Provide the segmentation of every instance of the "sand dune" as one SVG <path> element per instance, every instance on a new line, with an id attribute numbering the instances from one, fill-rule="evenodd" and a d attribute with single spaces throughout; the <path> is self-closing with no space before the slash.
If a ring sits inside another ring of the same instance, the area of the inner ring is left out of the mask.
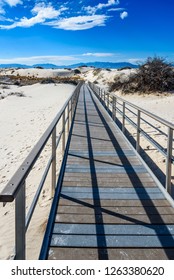
<path id="1" fill-rule="evenodd" d="M 33 77 L 44 78 L 50 77 L 65 76 L 70 76 L 73 72 L 73 71 L 65 69 L 42 69 L 34 68 L 30 68 L 28 69 L 3 69 L 0 71 L 0 75 L 2 76 L 5 75 L 12 76 L 10 75 L 19 76 Z"/>
<path id="2" fill-rule="evenodd" d="M 0 100 L 0 110 L 1 114 L 0 121 L 1 134 L 0 141 L 0 190 L 2 190 L 5 185 L 17 169 L 47 128 L 50 123 L 61 108 L 74 89 L 74 86 L 70 85 L 64 85 L 60 84 L 56 85 L 46 85 L 34 84 L 36 85 L 20 87 L 11 86 L 7 89 L 0 89 L 6 97 Z M 50 176 L 48 176 L 45 189 L 43 190 L 39 204 L 34 215 L 34 220 L 30 227 L 27 237 L 29 239 L 28 258 L 37 258 L 38 254 L 38 249 L 41 244 L 41 236 L 43 235 L 45 223 L 47 218 L 50 205 Z M 0 258 L 3 259 L 7 257 L 11 253 L 14 242 L 14 203 L 8 204 L 4 207 L 0 203 Z M 51 146 L 49 142 L 40 157 L 40 159 L 27 180 L 27 211 L 38 185 L 39 181 L 45 165 L 51 153 L 50 148 Z M 23 93 L 23 98 L 15 95 L 10 95 L 11 92 Z M 60 164 L 61 154 L 59 151 L 58 158 L 58 162 Z"/>

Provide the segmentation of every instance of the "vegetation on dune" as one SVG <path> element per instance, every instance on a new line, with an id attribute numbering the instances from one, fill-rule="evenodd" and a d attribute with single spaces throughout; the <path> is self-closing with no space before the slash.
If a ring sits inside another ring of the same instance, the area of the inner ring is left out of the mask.
<path id="1" fill-rule="evenodd" d="M 102 70 L 101 68 L 96 68 L 93 72 L 94 77 L 95 76 L 99 75 Z"/>
<path id="2" fill-rule="evenodd" d="M 74 74 L 81 74 L 81 71 L 78 69 L 74 69 L 73 72 L 74 70 Z"/>
<path id="3" fill-rule="evenodd" d="M 15 76 L 8 76 L 9 80 L 9 83 L 12 84 L 20 86 L 31 85 L 36 83 L 47 84 L 54 83 L 54 84 L 58 83 L 62 83 L 69 84 L 77 85 L 80 80 L 81 79 L 77 76 L 69 77 L 63 77 L 45 78 L 40 78 L 33 76 L 29 77 L 17 75 L 18 76 L 13 75 Z"/>
<path id="4" fill-rule="evenodd" d="M 135 74 L 129 76 L 129 78 L 125 81 L 121 80 L 120 76 L 116 76 L 114 83 L 111 84 L 109 90 L 112 91 L 121 90 L 123 94 L 140 92 L 138 93 L 145 93 L 149 94 L 153 92 L 158 92 L 160 93 L 172 91 L 174 90 L 174 69 L 170 63 L 166 62 L 164 58 L 157 57 L 151 58 L 150 56 L 145 63 L 141 65 Z"/>

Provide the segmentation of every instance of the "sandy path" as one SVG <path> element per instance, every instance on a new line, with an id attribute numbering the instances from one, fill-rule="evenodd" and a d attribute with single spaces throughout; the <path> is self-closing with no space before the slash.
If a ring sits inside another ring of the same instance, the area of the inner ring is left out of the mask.
<path id="1" fill-rule="evenodd" d="M 5 185 L 42 135 L 50 123 L 61 108 L 74 89 L 74 86 L 70 85 L 54 85 L 52 84 L 46 85 L 34 84 L 36 85 L 22 87 L 18 87 L 11 86 L 10 89 L 3 90 L 5 95 L 11 92 L 22 92 L 26 97 L 8 96 L 0 101 L 0 110 L 1 114 L 0 123 L 0 179 L 0 190 L 2 190 Z M 33 259 L 37 258 L 43 235 L 50 205 L 50 175 L 49 175 L 43 191 L 37 208 L 33 217 L 34 219 L 29 228 L 27 235 L 28 244 L 27 249 L 27 254 L 28 258 Z M 14 203 L 8 204 L 4 207 L 0 206 L 0 259 L 4 259 L 8 257 L 12 250 L 14 242 Z M 27 180 L 27 209 L 32 199 L 37 187 L 44 168 L 45 163 L 50 155 L 50 150 L 51 146 L 50 141 L 40 156 L 40 160 L 34 168 L 31 174 Z M 60 151 L 57 155 L 59 164 L 61 159 L 61 154 Z"/>

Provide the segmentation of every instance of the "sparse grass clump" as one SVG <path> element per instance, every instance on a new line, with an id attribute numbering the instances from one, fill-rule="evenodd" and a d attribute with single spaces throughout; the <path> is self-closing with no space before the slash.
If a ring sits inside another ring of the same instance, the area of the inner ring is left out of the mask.
<path id="1" fill-rule="evenodd" d="M 102 69 L 100 68 L 98 68 L 93 71 L 93 75 L 96 76 L 99 74 L 100 74 L 100 73 Z"/>
<path id="2" fill-rule="evenodd" d="M 41 84 L 54 84 L 56 82 L 54 80 L 50 78 L 45 78 L 47 79 L 43 79 L 41 82 Z"/>
<path id="3" fill-rule="evenodd" d="M 33 76 L 30 76 L 32 77 L 9 75 L 11 76 L 7 76 L 9 79 L 9 84 L 14 85 L 20 86 L 31 85 L 38 83 L 47 84 L 52 84 L 61 83 L 77 85 L 80 80 L 81 80 L 79 76 L 66 77 L 62 77 L 46 78 L 41 78 Z"/>
<path id="4" fill-rule="evenodd" d="M 74 74 L 81 74 L 81 71 L 78 69 L 74 69 L 73 72 L 74 70 Z"/>
<path id="5" fill-rule="evenodd" d="M 24 97 L 26 96 L 21 92 L 11 92 L 11 93 L 7 95 L 11 96 Z"/>
<path id="6" fill-rule="evenodd" d="M 127 81 L 121 81 L 120 76 L 116 77 L 115 81 L 110 86 L 110 91 L 119 90 L 121 90 L 123 94 L 130 93 L 136 93 L 136 92 L 149 94 L 153 92 L 158 92 L 160 93 L 172 91 L 174 90 L 174 69 L 171 64 L 166 62 L 165 59 L 157 57 L 153 57 L 155 58 L 148 58 L 146 62 L 142 65 L 140 66 L 136 74 L 130 76 Z"/>

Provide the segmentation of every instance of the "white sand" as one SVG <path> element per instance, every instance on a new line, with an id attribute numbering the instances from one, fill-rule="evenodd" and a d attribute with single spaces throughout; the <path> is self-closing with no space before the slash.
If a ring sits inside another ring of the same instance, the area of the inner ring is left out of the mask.
<path id="1" fill-rule="evenodd" d="M 0 110 L 1 114 L 0 121 L 0 131 L 1 135 L 0 140 L 0 190 L 2 190 L 5 185 L 42 135 L 61 108 L 74 89 L 73 85 L 52 84 L 46 85 L 34 84 L 36 85 L 20 87 L 10 86 L 10 89 L 0 89 L 4 96 L 11 92 L 22 92 L 26 97 L 10 96 L 0 100 Z M 38 208 L 35 212 L 34 216 L 34 220 L 29 228 L 29 232 L 27 236 L 29 246 L 28 247 L 28 257 L 33 259 L 37 258 L 42 239 L 50 205 L 50 176 L 49 174 L 45 189 L 42 193 Z M 4 207 L 0 203 L 0 259 L 6 259 L 12 251 L 14 240 L 14 203 L 8 204 Z M 50 148 L 50 144 L 49 142 L 42 154 L 41 154 L 39 163 L 34 168 L 31 174 L 27 180 L 27 209 L 38 186 L 39 178 L 44 170 L 44 166 L 51 154 Z M 60 163 L 61 155 L 59 152 L 58 157 L 58 163 Z"/>
<path id="2" fill-rule="evenodd" d="M 19 76 L 33 77 L 44 78 L 50 77 L 65 76 L 69 76 L 72 72 L 71 70 L 63 69 L 42 69 L 34 68 L 31 68 L 27 69 L 1 69 L 0 72 L 0 76 L 7 75 L 12 76 L 10 75 Z"/>
<path id="3" fill-rule="evenodd" d="M 97 83 L 97 85 L 100 85 L 100 87 L 108 89 L 109 83 L 111 83 L 115 81 L 113 80 L 119 76 L 122 81 L 126 81 L 128 77 L 129 76 L 133 74 L 138 70 L 134 69 L 127 69 L 119 71 L 120 70 L 114 69 L 110 69 L 110 71 L 109 71 L 105 69 L 97 70 L 99 69 L 88 69 L 88 72 L 86 69 L 86 72 L 82 73 L 81 76 L 84 80 L 92 82 Z"/>

